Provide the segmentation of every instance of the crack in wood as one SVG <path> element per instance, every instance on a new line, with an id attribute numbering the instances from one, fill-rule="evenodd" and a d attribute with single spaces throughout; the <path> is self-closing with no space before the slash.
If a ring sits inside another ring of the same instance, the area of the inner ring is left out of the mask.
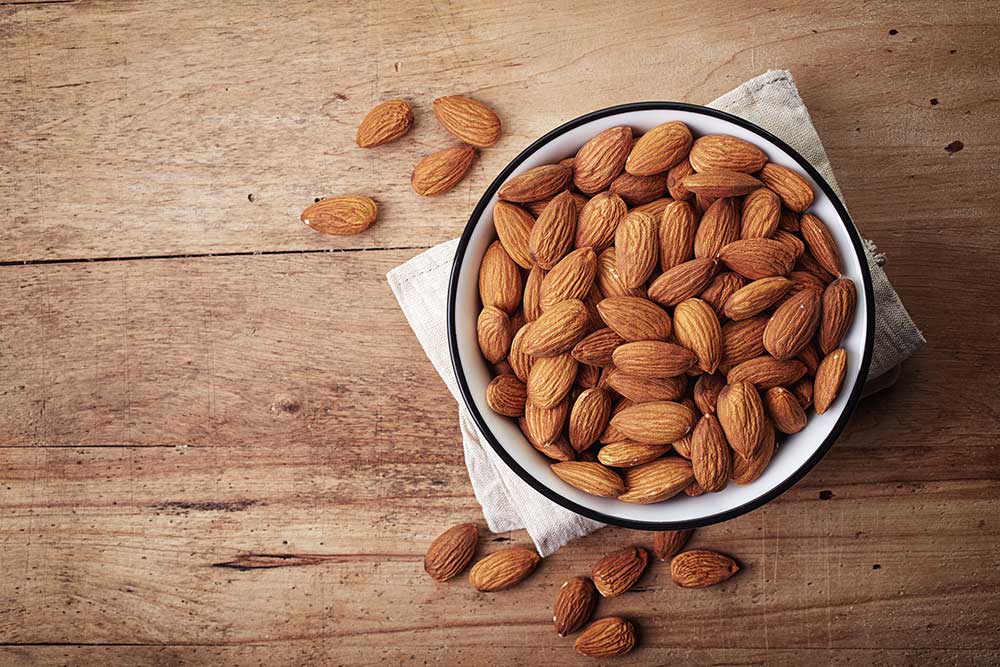
<path id="1" fill-rule="evenodd" d="M 224 502 L 214 501 L 193 502 L 187 501 L 170 501 L 153 504 L 151 507 L 156 510 L 177 513 L 184 513 L 192 511 L 210 511 L 233 512 L 243 511 L 249 507 L 260 504 L 260 500 L 254 500 L 246 499 L 242 500 Z"/>

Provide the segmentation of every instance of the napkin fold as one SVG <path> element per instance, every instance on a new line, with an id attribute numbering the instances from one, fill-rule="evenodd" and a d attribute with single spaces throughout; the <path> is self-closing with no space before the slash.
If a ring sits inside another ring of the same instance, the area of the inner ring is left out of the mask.
<path id="1" fill-rule="evenodd" d="M 388 273 L 387 280 L 420 344 L 457 402 L 465 459 L 473 489 L 490 531 L 497 533 L 525 528 L 544 558 L 568 542 L 600 528 L 603 524 L 580 516 L 552 502 L 530 487 L 503 463 L 489 445 L 482 440 L 462 402 L 450 360 L 446 329 L 447 291 L 452 264 L 458 243 L 457 239 L 435 246 Z M 789 71 L 778 70 L 768 72 L 748 81 L 708 105 L 741 117 L 779 136 L 813 165 L 843 200 L 827 155 Z M 872 278 L 876 310 L 874 351 L 865 389 L 866 395 L 890 385 L 898 378 L 899 364 L 925 342 L 881 267 L 886 260 L 871 241 L 865 241 L 866 255 Z"/>

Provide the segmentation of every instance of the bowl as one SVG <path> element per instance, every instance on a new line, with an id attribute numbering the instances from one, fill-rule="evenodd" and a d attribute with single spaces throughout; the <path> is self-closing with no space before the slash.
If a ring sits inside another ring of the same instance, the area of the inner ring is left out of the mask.
<path id="1" fill-rule="evenodd" d="M 463 401 L 483 439 L 518 476 L 544 496 L 573 512 L 598 521 L 635 529 L 672 530 L 697 527 L 728 520 L 762 506 L 794 485 L 825 455 L 843 429 L 860 397 L 871 359 L 875 329 L 873 288 L 861 238 L 833 189 L 805 159 L 779 138 L 741 118 L 710 108 L 675 102 L 647 102 L 622 105 L 592 112 L 560 126 L 539 138 L 508 164 L 485 191 L 471 215 L 457 249 L 449 285 L 447 317 L 450 354 Z M 854 320 L 841 345 L 849 354 L 844 384 L 834 404 L 821 416 L 810 410 L 808 424 L 800 433 L 787 437 L 759 479 L 744 487 L 731 483 L 720 492 L 691 497 L 682 494 L 656 504 L 640 505 L 590 495 L 563 482 L 550 470 L 550 461 L 529 444 L 513 419 L 496 414 L 486 405 L 486 388 L 491 379 L 490 368 L 477 346 L 476 323 L 481 307 L 478 292 L 478 274 L 483 254 L 496 235 L 491 216 L 499 187 L 511 177 L 531 168 L 572 156 L 588 139 L 607 128 L 626 124 L 641 133 L 667 121 L 684 121 L 695 135 L 726 134 L 748 140 L 764 150 L 772 162 L 798 170 L 813 186 L 816 198 L 809 210 L 827 224 L 842 256 L 843 274 L 853 280 L 859 292 Z"/>

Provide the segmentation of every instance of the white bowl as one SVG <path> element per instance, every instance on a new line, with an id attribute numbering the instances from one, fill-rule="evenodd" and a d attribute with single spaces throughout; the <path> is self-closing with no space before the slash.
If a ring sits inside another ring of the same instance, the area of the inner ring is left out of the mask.
<path id="1" fill-rule="evenodd" d="M 448 322 L 449 343 L 454 369 L 465 403 L 483 437 L 506 464 L 537 491 L 570 510 L 599 521 L 637 529 L 666 530 L 702 526 L 732 518 L 760 506 L 787 490 L 819 461 L 843 429 L 860 396 L 870 361 L 874 335 L 874 304 L 871 280 L 860 236 L 835 193 L 811 165 L 780 139 L 744 120 L 716 110 L 689 104 L 665 102 L 647 102 L 618 106 L 590 113 L 556 128 L 529 146 L 499 174 L 476 205 L 459 244 L 449 287 Z M 848 354 L 846 377 L 840 395 L 823 416 L 811 411 L 806 429 L 786 439 L 760 478 L 745 487 L 731 482 L 723 491 L 690 498 L 683 494 L 657 504 L 639 505 L 589 495 L 563 482 L 550 470 L 550 461 L 533 448 L 520 431 L 515 420 L 493 413 L 486 404 L 486 388 L 491 379 L 490 369 L 477 345 L 476 324 L 481 307 L 478 294 L 478 272 L 486 248 L 497 237 L 491 218 L 498 188 L 512 176 L 539 165 L 553 163 L 572 155 L 592 136 L 612 126 L 627 125 L 642 133 L 666 121 L 682 120 L 696 135 L 727 134 L 750 141 L 765 151 L 770 161 L 798 170 L 811 183 L 816 195 L 810 210 L 828 225 L 842 257 L 844 275 L 854 280 L 859 296 L 853 323 L 842 343 Z"/>

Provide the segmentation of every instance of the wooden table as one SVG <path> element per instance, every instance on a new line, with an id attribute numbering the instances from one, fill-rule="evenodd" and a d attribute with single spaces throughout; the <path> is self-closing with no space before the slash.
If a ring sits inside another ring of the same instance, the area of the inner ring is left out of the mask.
<path id="1" fill-rule="evenodd" d="M 706 102 L 768 68 L 791 68 L 830 155 L 854 218 L 889 256 L 888 273 L 930 342 L 904 369 L 898 387 L 865 401 L 838 445 L 806 479 L 768 507 L 698 533 L 694 542 L 738 555 L 747 569 L 726 585 L 705 591 L 678 590 L 658 562 L 631 593 L 601 604 L 599 613 L 628 615 L 641 626 L 642 648 L 616 664 L 984 664 L 1000 660 L 998 332 L 1000 14 L 995 3 L 647 3 L 535 2 L 203 3 L 0 1 L 0 660 L 3 665 L 579 664 L 583 661 L 552 631 L 550 606 L 558 585 L 619 545 L 650 542 L 643 533 L 608 528 L 558 552 L 527 583 L 505 594 L 478 595 L 462 580 L 437 585 L 422 573 L 422 552 L 442 527 L 481 517 L 464 469 L 454 402 L 424 356 L 385 283 L 384 272 L 461 231 L 473 202 L 498 169 L 541 132 L 591 109 L 647 98 Z M 451 142 L 431 115 L 433 97 L 467 92 L 496 107 L 506 131 L 454 192 L 424 201 L 409 189 L 408 176 L 418 158 Z M 296 217 L 316 196 L 368 192 L 383 205 L 378 225 L 357 238 L 316 235 Z M 411 99 L 418 121 L 408 139 L 370 152 L 353 145 L 355 126 L 373 103 L 392 96 Z M 519 532 L 486 539 L 484 552 L 528 540 Z"/>

